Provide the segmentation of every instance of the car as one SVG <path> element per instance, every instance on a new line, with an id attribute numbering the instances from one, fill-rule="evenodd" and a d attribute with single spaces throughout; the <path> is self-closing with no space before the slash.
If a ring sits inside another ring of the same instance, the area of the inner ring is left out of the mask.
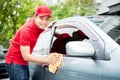
<path id="1" fill-rule="evenodd" d="M 7 72 L 5 68 L 5 57 L 6 53 L 8 50 L 9 49 L 5 49 L 1 44 L 0 46 L 0 79 L 4 79 L 9 77 Z"/>
<path id="2" fill-rule="evenodd" d="M 118 43 L 117 43 L 110 37 L 101 29 L 98 26 L 88 19 L 84 17 L 76 16 L 78 17 L 70 17 L 59 20 L 54 24 L 50 32 L 49 39 L 45 38 L 47 41 L 45 45 L 47 45 L 47 46 L 40 48 L 40 45 L 39 48 L 41 50 L 37 50 L 33 52 L 33 54 L 37 54 L 37 56 L 44 56 L 49 55 L 53 44 L 56 39 L 54 35 L 55 32 L 63 33 L 67 33 L 71 35 L 74 31 L 79 30 L 83 31 L 88 38 L 89 36 L 89 39 L 88 40 L 78 41 L 73 41 L 67 42 L 66 47 L 66 54 L 63 54 L 62 64 L 60 68 L 58 69 L 56 73 L 51 73 L 48 68 L 48 66 L 45 66 L 41 64 L 32 63 L 32 62 L 29 63 L 30 75 L 32 80 L 120 80 L 120 62 L 119 64 L 120 58 L 120 47 Z M 36 44 L 39 45 L 41 44 L 39 43 Z M 41 38 L 37 40 L 39 41 Z M 47 35 L 48 37 L 48 34 Z"/>

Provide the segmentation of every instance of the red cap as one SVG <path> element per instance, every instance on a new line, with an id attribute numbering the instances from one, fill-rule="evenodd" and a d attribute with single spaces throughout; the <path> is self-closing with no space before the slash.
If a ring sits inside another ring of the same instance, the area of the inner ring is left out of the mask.
<path id="1" fill-rule="evenodd" d="M 46 16 L 51 16 L 52 11 L 51 10 L 49 7 L 45 6 L 38 6 L 36 9 L 35 13 L 39 15 L 39 16 L 43 16 L 48 15 Z"/>

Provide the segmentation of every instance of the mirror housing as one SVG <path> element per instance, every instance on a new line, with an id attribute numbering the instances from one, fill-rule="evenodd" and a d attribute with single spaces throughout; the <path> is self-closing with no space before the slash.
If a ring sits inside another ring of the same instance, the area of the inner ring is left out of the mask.
<path id="1" fill-rule="evenodd" d="M 91 43 L 87 42 L 79 41 L 70 41 L 72 42 L 68 42 L 66 45 L 66 51 L 67 55 L 71 56 L 75 56 L 88 57 L 93 57 L 95 53 L 95 50 Z"/>

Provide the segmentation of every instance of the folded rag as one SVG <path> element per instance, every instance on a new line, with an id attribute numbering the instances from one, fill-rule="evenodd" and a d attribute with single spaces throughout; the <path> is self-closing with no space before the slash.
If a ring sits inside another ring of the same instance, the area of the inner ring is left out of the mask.
<path id="1" fill-rule="evenodd" d="M 62 64 L 62 59 L 63 55 L 59 53 L 52 53 L 48 55 L 50 56 L 49 57 L 57 56 L 59 59 L 58 63 L 50 64 L 49 63 L 49 67 L 48 67 L 50 72 L 52 73 L 56 73 L 58 69 L 59 69 Z"/>

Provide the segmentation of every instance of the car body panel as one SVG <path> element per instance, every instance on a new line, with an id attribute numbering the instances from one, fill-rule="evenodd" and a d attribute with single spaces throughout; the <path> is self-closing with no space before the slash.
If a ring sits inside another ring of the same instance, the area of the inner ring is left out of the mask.
<path id="1" fill-rule="evenodd" d="M 119 74 L 120 76 L 120 68 L 119 70 L 120 64 L 119 62 L 120 58 L 120 47 L 119 47 L 111 53 L 111 60 L 109 61 L 105 61 L 101 64 L 103 64 L 103 79 L 101 80 L 119 80 L 120 78 Z"/>
<path id="2" fill-rule="evenodd" d="M 34 72 L 35 80 L 40 80 L 40 75 L 41 75 L 45 76 L 41 79 L 44 80 L 52 80 L 50 79 L 55 80 L 69 80 L 67 79 L 71 80 L 75 79 L 73 80 L 81 80 L 79 79 L 86 80 L 91 80 L 89 79 L 94 80 L 101 80 L 102 76 L 102 64 L 98 62 L 100 61 L 95 60 L 97 61 L 95 61 L 93 60 L 88 58 L 88 59 L 81 58 L 71 57 L 64 57 L 63 59 L 63 63 L 60 69 L 58 70 L 56 74 L 50 73 L 52 72 L 49 72 L 47 68 L 41 68 L 40 65 L 36 65 L 38 66 L 35 72 L 36 72 L 37 70 L 37 74 L 35 76 L 35 73 Z M 42 73 L 40 72 L 42 69 L 43 71 Z M 38 79 L 38 74 L 39 74 L 39 78 Z M 39 73 L 38 72 L 39 70 Z"/>

